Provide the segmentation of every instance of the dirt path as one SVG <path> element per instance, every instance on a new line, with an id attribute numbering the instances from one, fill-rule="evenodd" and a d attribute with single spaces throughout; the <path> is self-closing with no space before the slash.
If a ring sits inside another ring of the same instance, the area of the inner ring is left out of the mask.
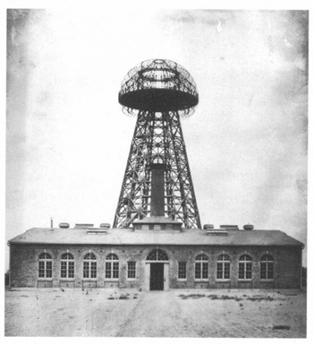
<path id="1" fill-rule="evenodd" d="M 157 292 L 139 292 L 135 290 L 120 290 L 96 289 L 91 291 L 47 289 L 25 289 L 6 292 L 5 331 L 6 336 L 91 336 L 114 337 L 215 337 L 298 338 L 304 338 L 306 334 L 306 296 L 304 292 L 281 292 L 250 290 L 227 291 L 217 290 L 176 290 Z"/>
<path id="2" fill-rule="evenodd" d="M 142 295 L 141 299 L 135 309 L 129 315 L 118 331 L 117 336 L 132 337 L 167 337 L 192 336 L 191 330 L 188 330 L 188 321 L 184 318 L 181 315 L 179 300 L 173 292 L 170 291 L 166 293 L 160 292 L 151 292 Z"/>

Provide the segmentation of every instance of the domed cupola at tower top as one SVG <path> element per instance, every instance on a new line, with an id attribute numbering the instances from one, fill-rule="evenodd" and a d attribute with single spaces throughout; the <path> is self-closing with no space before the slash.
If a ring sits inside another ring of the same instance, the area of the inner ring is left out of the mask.
<path id="1" fill-rule="evenodd" d="M 119 101 L 126 109 L 130 113 L 135 110 L 141 110 L 157 112 L 170 111 L 178 111 L 182 115 L 189 115 L 198 103 L 198 95 L 196 85 L 192 77 L 188 71 L 178 64 L 170 60 L 160 59 L 152 59 L 143 62 L 131 69 L 122 82 L 121 89 L 119 93 Z"/>

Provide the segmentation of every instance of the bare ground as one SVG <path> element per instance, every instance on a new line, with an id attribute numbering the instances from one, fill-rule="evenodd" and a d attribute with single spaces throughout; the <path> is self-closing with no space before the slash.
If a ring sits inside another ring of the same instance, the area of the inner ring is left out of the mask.
<path id="1" fill-rule="evenodd" d="M 142 292 L 135 290 L 122 290 L 96 289 L 83 291 L 79 289 L 17 289 L 6 291 L 5 322 L 5 336 L 91 336 L 114 337 L 184 337 L 273 338 L 306 338 L 306 292 L 286 290 L 277 291 L 251 290 L 178 290 L 155 292 Z"/>

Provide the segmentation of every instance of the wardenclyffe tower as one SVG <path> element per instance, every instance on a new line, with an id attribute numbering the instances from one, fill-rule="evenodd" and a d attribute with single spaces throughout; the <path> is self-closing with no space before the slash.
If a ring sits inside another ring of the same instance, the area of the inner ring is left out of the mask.
<path id="1" fill-rule="evenodd" d="M 137 120 L 114 220 L 113 228 L 128 228 L 135 222 L 147 220 L 152 221 L 164 220 L 183 223 L 184 228 L 201 228 L 201 224 L 181 126 L 179 118 L 191 115 L 198 102 L 198 95 L 195 82 L 189 73 L 181 66 L 173 61 L 160 59 L 145 61 L 131 69 L 123 81 L 119 95 L 119 102 L 123 107 L 125 113 L 136 116 Z"/>

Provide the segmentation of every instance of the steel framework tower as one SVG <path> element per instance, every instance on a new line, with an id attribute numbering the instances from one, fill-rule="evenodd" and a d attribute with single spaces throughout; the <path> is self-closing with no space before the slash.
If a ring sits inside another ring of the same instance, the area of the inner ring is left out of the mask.
<path id="1" fill-rule="evenodd" d="M 182 222 L 186 228 L 201 228 L 200 220 L 182 131 L 179 117 L 191 115 L 194 111 L 194 107 L 198 104 L 198 95 L 194 80 L 186 70 L 178 64 L 169 60 L 146 60 L 131 70 L 124 79 L 119 94 L 119 102 L 127 114 L 137 116 L 137 120 L 114 220 L 114 228 L 128 228 L 134 221 L 149 217 L 163 217 Z"/>

